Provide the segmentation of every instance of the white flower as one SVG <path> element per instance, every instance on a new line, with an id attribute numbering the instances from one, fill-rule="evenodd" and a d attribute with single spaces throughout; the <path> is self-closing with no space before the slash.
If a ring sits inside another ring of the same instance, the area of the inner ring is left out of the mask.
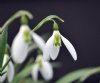
<path id="1" fill-rule="evenodd" d="M 55 30 L 53 33 L 53 34 L 48 40 L 46 44 L 46 49 L 48 50 L 49 54 L 49 55 L 44 54 L 43 56 L 46 61 L 47 57 L 51 57 L 52 60 L 55 60 L 57 57 L 60 49 L 61 43 L 61 38 L 63 42 L 68 50 L 72 56 L 74 60 L 77 60 L 77 55 L 75 49 L 71 43 L 63 36 L 62 36 L 58 30 Z"/>
<path id="2" fill-rule="evenodd" d="M 45 47 L 44 49 L 45 43 L 45 42 L 40 36 L 33 32 L 30 32 L 32 31 L 28 28 L 30 27 L 26 25 L 22 25 L 20 28 L 20 29 L 17 35 L 14 39 L 12 45 L 11 52 L 12 58 L 15 63 L 23 63 L 25 60 L 28 54 L 29 50 L 29 44 L 31 40 L 30 41 L 31 37 L 31 35 L 34 41 L 40 49 L 44 52 L 45 52 Z"/>
<path id="3" fill-rule="evenodd" d="M 6 67 L 3 71 L 3 72 L 7 72 L 1 76 L 0 77 L 0 83 L 1 83 L 2 81 L 3 83 L 6 78 L 7 77 L 8 78 L 8 82 L 11 83 L 12 79 L 13 81 L 14 73 L 14 66 L 12 62 L 10 61 Z M 6 53 L 4 56 L 3 65 L 7 62 L 8 56 Z"/>
<path id="4" fill-rule="evenodd" d="M 39 55 L 37 59 L 36 58 L 36 62 L 33 66 L 32 71 L 32 76 L 33 80 L 37 81 L 38 79 L 38 72 L 40 71 L 41 74 L 43 78 L 47 81 L 53 78 L 53 71 L 52 67 L 50 63 L 46 61 L 44 61 L 42 55 Z"/>
<path id="5" fill-rule="evenodd" d="M 12 44 L 11 53 L 12 58 L 15 63 L 23 63 L 26 58 L 28 54 L 28 50 L 31 37 L 30 39 L 30 31 L 29 26 L 25 25 L 22 25 L 20 28 L 20 29 L 18 33 L 14 39 Z"/>

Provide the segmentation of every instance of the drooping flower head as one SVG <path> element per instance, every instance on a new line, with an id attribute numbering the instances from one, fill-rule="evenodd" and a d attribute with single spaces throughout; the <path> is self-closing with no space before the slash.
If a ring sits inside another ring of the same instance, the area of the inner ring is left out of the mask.
<path id="1" fill-rule="evenodd" d="M 15 63 L 20 63 L 24 62 L 25 58 L 26 59 L 28 52 L 29 45 L 31 40 L 30 34 L 30 30 L 28 25 L 22 25 L 20 28 L 19 32 L 18 33 L 14 39 L 12 45 L 11 51 L 12 59 L 13 59 Z"/>
<path id="2" fill-rule="evenodd" d="M 43 51 L 45 45 L 45 41 L 37 34 L 36 33 L 31 31 L 28 25 L 21 25 L 20 29 L 18 33 L 14 39 L 12 45 L 11 52 L 12 58 L 15 63 L 23 63 L 27 57 L 29 51 L 30 45 L 29 47 L 30 43 L 32 43 L 31 36 L 32 38 L 40 49 Z"/>
<path id="3" fill-rule="evenodd" d="M 67 40 L 64 36 L 63 37 L 59 31 L 59 29 L 57 24 L 54 20 L 54 29 L 56 30 L 54 30 L 52 35 L 48 40 L 45 47 L 47 50 L 49 54 L 50 55 L 45 55 L 47 54 L 46 52 L 43 56 L 46 61 L 49 57 L 53 60 L 55 60 L 57 58 L 61 45 L 61 39 L 62 41 L 72 56 L 74 60 L 77 60 L 77 56 L 74 46 L 70 43 L 68 39 Z"/>
<path id="4" fill-rule="evenodd" d="M 38 80 L 38 76 L 39 70 L 43 78 L 47 81 L 53 78 L 53 69 L 51 65 L 48 61 L 44 61 L 42 55 L 38 55 L 37 60 L 36 58 L 36 63 L 33 65 L 32 70 L 32 76 L 33 80 L 37 81 Z"/>

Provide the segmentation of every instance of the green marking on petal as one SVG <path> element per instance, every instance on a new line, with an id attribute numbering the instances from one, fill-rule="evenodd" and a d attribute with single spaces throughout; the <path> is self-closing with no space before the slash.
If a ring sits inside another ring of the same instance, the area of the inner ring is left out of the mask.
<path id="1" fill-rule="evenodd" d="M 57 48 L 57 46 L 61 46 L 61 39 L 59 34 L 55 34 L 54 37 L 55 38 L 54 40 L 54 44 Z"/>
<path id="2" fill-rule="evenodd" d="M 26 43 L 30 43 L 31 40 L 30 33 L 28 30 L 25 30 L 24 33 L 24 38 Z"/>

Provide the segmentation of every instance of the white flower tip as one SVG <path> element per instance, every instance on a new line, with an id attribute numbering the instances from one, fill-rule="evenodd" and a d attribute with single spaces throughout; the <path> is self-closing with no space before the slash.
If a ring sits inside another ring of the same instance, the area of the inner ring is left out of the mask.
<path id="1" fill-rule="evenodd" d="M 57 57 L 51 57 L 52 60 L 56 60 Z"/>
<path id="2" fill-rule="evenodd" d="M 76 61 L 77 59 L 77 55 L 78 54 L 74 55 L 73 59 Z"/>
<path id="3" fill-rule="evenodd" d="M 77 54 L 75 48 L 73 47 L 74 50 L 71 52 L 69 53 L 71 54 L 73 59 L 76 61 L 77 59 Z"/>
<path id="4" fill-rule="evenodd" d="M 63 22 L 64 22 L 64 20 L 60 20 Z"/>
<path id="5" fill-rule="evenodd" d="M 70 52 L 71 51 L 69 51 L 72 57 L 76 62 L 77 58 L 77 54 L 75 50 L 74 48 L 74 50 Z"/>

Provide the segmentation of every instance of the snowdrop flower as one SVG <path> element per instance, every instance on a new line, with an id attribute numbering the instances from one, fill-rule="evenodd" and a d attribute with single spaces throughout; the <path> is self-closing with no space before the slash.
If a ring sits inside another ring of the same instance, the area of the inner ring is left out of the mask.
<path id="1" fill-rule="evenodd" d="M 77 55 L 75 49 L 71 43 L 68 41 L 70 40 L 68 40 L 63 36 L 61 34 L 58 30 L 55 30 L 53 33 L 53 34 L 48 40 L 46 44 L 46 49 L 48 50 L 49 54 L 49 56 L 47 56 L 45 53 L 43 56 L 46 61 L 48 57 L 49 58 L 49 57 L 53 60 L 55 60 L 57 58 L 61 45 L 61 39 L 62 41 L 72 56 L 74 60 L 77 60 Z"/>
<path id="2" fill-rule="evenodd" d="M 28 54 L 29 50 L 29 46 L 31 39 L 31 35 L 33 39 L 39 48 L 44 52 L 45 41 L 37 34 L 35 32 L 31 32 L 31 31 L 28 25 L 22 25 L 20 28 L 20 29 L 17 35 L 14 39 L 12 45 L 11 52 L 13 61 L 16 63 L 23 63 L 25 60 Z"/>
<path id="3" fill-rule="evenodd" d="M 44 61 L 42 55 L 39 55 L 36 60 L 36 63 L 33 65 L 32 70 L 32 76 L 33 80 L 37 81 L 38 79 L 38 72 L 40 71 L 41 74 L 43 78 L 47 81 L 53 78 L 53 71 L 52 67 L 50 63 L 46 61 Z"/>
<path id="4" fill-rule="evenodd" d="M 5 82 L 3 81 L 7 78 L 6 77 L 8 78 L 8 82 L 11 83 L 12 79 L 13 81 L 14 73 L 14 66 L 12 62 L 10 61 L 6 67 L 3 71 L 3 72 L 7 72 L 1 76 L 0 77 L 0 83 Z M 6 53 L 4 56 L 3 65 L 7 62 L 8 56 Z"/>
<path id="5" fill-rule="evenodd" d="M 20 28 L 20 29 L 18 33 L 14 39 L 12 45 L 11 52 L 12 58 L 15 63 L 23 63 L 26 58 L 28 54 L 28 50 L 31 39 L 30 34 L 30 30 L 28 25 L 22 25 Z"/>

